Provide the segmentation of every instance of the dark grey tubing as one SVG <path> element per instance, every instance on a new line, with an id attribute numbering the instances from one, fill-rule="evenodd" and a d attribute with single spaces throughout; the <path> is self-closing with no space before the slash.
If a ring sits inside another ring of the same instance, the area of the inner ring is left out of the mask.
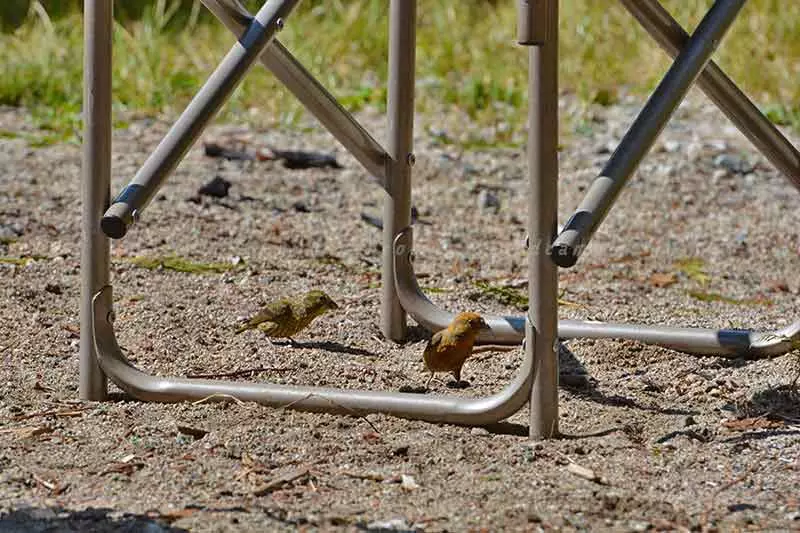
<path id="1" fill-rule="evenodd" d="M 558 337 L 563 340 L 585 338 L 601 339 L 606 338 L 635 340 L 643 343 L 657 345 L 690 354 L 738 358 L 758 359 L 780 356 L 794 349 L 800 349 L 800 320 L 775 332 L 762 332 L 747 330 L 690 328 L 608 323 L 594 321 L 558 320 Z M 417 323 L 432 331 L 444 329 L 456 315 L 438 308 L 427 298 L 418 285 L 410 257 L 412 230 L 408 228 L 396 236 L 395 245 L 395 269 L 397 292 L 404 309 Z M 491 334 L 480 335 L 477 342 L 491 344 L 520 344 L 524 337 L 525 317 L 486 315 L 486 319 L 491 329 Z"/>
<path id="2" fill-rule="evenodd" d="M 268 406 L 344 415 L 379 413 L 405 418 L 463 425 L 489 425 L 508 418 L 524 406 L 528 399 L 533 377 L 531 359 L 524 359 L 516 378 L 499 393 L 483 398 L 470 398 L 376 391 L 351 390 L 304 386 L 289 386 L 276 384 L 239 382 L 152 376 L 137 369 L 125 358 L 117 342 L 113 328 L 112 293 L 111 286 L 106 286 L 93 297 L 93 340 L 99 363 L 102 369 L 117 386 L 138 400 L 164 402 L 211 399 L 215 396 L 227 396 Z"/>
<path id="3" fill-rule="evenodd" d="M 386 188 L 386 167 L 388 156 L 383 148 L 293 56 L 278 40 L 274 39 L 260 57 L 261 63 L 273 73 L 280 82 L 290 90 L 309 112 L 313 114 L 332 135 L 361 163 L 368 173 L 375 178 Z M 235 35 L 239 35 L 249 24 L 251 16 L 245 7 L 236 0 L 202 0 L 203 4 Z"/>
<path id="4" fill-rule="evenodd" d="M 594 233 L 612 206 L 623 187 L 654 142 L 689 89 L 709 60 L 711 55 L 743 6 L 745 0 L 716 0 L 649 99 L 597 178 L 590 187 L 581 203 L 553 243 L 551 252 L 553 261 L 561 267 L 571 267 L 575 264 Z"/>
<path id="5" fill-rule="evenodd" d="M 285 18 L 300 0 L 270 0 L 265 3 L 240 36 L 238 41 L 215 70 L 132 180 L 114 201 L 101 219 L 101 228 L 107 236 L 118 239 L 123 237 L 130 226 L 156 193 L 169 173 L 174 169 L 208 123 L 215 115 L 252 65 L 282 25 Z"/>
<path id="6" fill-rule="evenodd" d="M 697 84 L 704 92 L 777 169 L 782 173 L 800 190 L 800 153 L 731 80 L 712 59 L 697 79 Z M 689 39 L 689 35 L 657 0 L 620 0 L 624 6 L 650 34 L 663 49 L 674 58 L 686 44 Z"/>

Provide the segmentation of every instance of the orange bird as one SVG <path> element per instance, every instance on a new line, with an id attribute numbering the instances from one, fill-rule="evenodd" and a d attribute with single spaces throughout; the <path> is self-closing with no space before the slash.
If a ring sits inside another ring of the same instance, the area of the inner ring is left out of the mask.
<path id="1" fill-rule="evenodd" d="M 489 326 L 479 314 L 472 312 L 459 313 L 447 328 L 435 333 L 426 346 L 423 355 L 424 362 L 426 369 L 430 371 L 431 375 L 426 384 L 426 390 L 437 372 L 451 372 L 456 381 L 460 382 L 462 366 L 471 354 L 475 340 L 481 330 L 489 330 Z"/>

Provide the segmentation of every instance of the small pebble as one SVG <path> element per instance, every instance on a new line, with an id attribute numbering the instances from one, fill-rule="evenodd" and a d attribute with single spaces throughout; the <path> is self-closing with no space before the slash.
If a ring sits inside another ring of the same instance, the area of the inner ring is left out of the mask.
<path id="1" fill-rule="evenodd" d="M 408 531 L 412 528 L 404 518 L 395 518 L 390 520 L 376 521 L 367 524 L 367 530 L 374 531 Z"/>
<path id="2" fill-rule="evenodd" d="M 63 291 L 61 286 L 55 283 L 49 283 L 45 285 L 44 290 L 49 293 L 57 295 L 61 295 Z"/>
<path id="3" fill-rule="evenodd" d="M 395 447 L 391 452 L 393 456 L 407 456 L 409 451 L 410 447 L 409 445 L 402 445 Z"/>
<path id="4" fill-rule="evenodd" d="M 501 205 L 500 200 L 493 194 L 486 189 L 482 189 L 478 196 L 478 205 L 481 210 L 486 211 L 491 211 L 496 213 L 500 209 Z"/>
<path id="5" fill-rule="evenodd" d="M 665 152 L 669 153 L 673 153 L 679 150 L 681 146 L 680 142 L 672 140 L 666 140 L 662 145 Z"/>

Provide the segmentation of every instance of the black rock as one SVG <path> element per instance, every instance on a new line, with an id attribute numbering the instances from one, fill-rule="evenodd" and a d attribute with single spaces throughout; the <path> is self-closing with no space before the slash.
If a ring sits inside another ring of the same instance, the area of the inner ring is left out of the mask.
<path id="1" fill-rule="evenodd" d="M 228 196 L 228 192 L 232 184 L 230 182 L 219 176 L 215 176 L 212 180 L 204 185 L 198 190 L 198 194 L 219 198 L 223 198 Z"/>
<path id="2" fill-rule="evenodd" d="M 205 155 L 209 157 L 222 158 L 229 160 L 248 161 L 256 159 L 254 155 L 244 151 L 233 150 L 214 143 L 207 143 L 204 145 L 205 151 Z"/>
<path id="3" fill-rule="evenodd" d="M 275 158 L 283 160 L 284 167 L 291 169 L 324 168 L 328 167 L 338 169 L 343 168 L 333 155 L 319 152 L 305 151 L 297 151 L 281 150 L 270 148 Z"/>

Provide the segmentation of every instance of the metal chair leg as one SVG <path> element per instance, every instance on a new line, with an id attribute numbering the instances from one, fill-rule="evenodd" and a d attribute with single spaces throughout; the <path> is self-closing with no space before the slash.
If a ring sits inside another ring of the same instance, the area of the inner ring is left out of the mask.
<path id="1" fill-rule="evenodd" d="M 383 214 L 381 325 L 385 337 L 397 342 L 404 341 L 406 334 L 406 316 L 397 297 L 394 281 L 393 241 L 398 232 L 410 224 L 411 202 L 411 168 L 415 162 L 412 145 L 413 135 L 416 9 L 416 0 L 391 0 L 390 5 L 390 36 L 388 94 L 387 110 L 389 137 L 387 171 L 388 195 L 385 200 Z"/>
<path id="2" fill-rule="evenodd" d="M 92 296 L 109 282 L 109 244 L 107 238 L 100 232 L 99 221 L 109 202 L 111 158 L 111 96 L 112 2 L 100 0 L 86 0 L 84 7 L 85 42 L 84 51 L 84 137 L 81 193 L 82 201 L 80 336 L 80 397 L 87 400 L 103 401 L 107 395 L 106 377 L 98 364 L 92 334 Z"/>
<path id="3" fill-rule="evenodd" d="M 538 26 L 521 29 L 520 41 L 534 42 L 529 51 L 528 170 L 529 174 L 528 205 L 528 231 L 532 245 L 528 250 L 529 307 L 525 330 L 525 344 L 526 356 L 534 361 L 534 373 L 530 404 L 530 437 L 534 439 L 552 438 L 558 434 L 558 391 L 559 367 L 557 343 L 558 280 L 557 269 L 549 254 L 550 246 L 557 230 L 558 138 L 558 0 L 544 0 L 520 9 L 520 20 L 527 20 L 526 13 L 535 21 L 541 21 Z"/>

